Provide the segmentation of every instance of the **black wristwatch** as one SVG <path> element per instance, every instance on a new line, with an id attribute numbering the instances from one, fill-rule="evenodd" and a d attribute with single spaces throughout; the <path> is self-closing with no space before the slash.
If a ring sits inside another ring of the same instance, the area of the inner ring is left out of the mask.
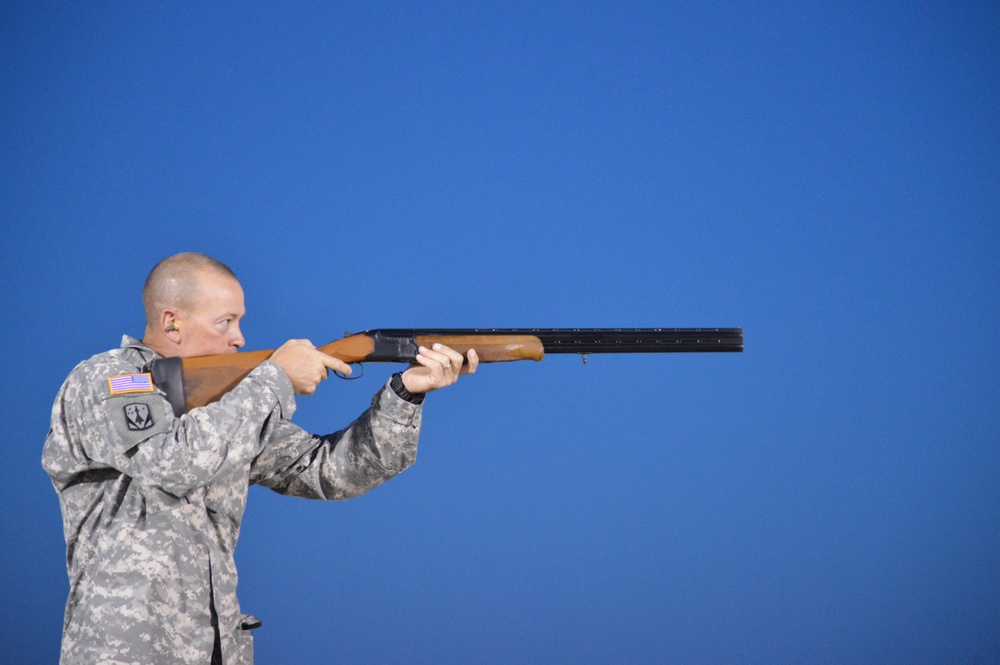
<path id="1" fill-rule="evenodd" d="M 402 373 L 394 373 L 390 380 L 390 386 L 395 393 L 402 399 L 413 404 L 420 405 L 424 400 L 425 394 L 411 394 L 405 387 L 402 380 Z"/>

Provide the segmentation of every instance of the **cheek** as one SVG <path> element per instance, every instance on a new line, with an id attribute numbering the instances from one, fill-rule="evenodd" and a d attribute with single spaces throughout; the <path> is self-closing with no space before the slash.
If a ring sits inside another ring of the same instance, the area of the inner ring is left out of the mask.
<path id="1" fill-rule="evenodd" d="M 202 329 L 192 330 L 189 341 L 192 351 L 198 355 L 208 355 L 220 353 L 225 351 L 227 346 L 225 342 L 226 337 L 225 333 L 221 333 L 213 328 L 200 328 Z"/>

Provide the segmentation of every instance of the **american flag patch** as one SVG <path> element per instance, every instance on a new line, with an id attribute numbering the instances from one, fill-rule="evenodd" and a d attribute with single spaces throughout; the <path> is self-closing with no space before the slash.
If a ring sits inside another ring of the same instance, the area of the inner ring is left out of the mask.
<path id="1" fill-rule="evenodd" d="M 108 381 L 111 395 L 115 395 L 131 393 L 138 393 L 153 392 L 154 389 L 150 372 L 140 374 L 129 374 L 110 377 Z"/>

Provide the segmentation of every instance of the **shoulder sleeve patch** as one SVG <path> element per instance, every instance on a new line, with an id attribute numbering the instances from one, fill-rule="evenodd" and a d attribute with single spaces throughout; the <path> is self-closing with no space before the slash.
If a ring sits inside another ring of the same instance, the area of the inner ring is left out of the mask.
<path id="1" fill-rule="evenodd" d="M 123 451 L 127 451 L 143 441 L 157 434 L 168 432 L 172 426 L 173 415 L 167 413 L 166 400 L 158 394 L 135 394 L 115 397 L 104 402 L 104 407 L 119 436 L 124 443 Z"/>

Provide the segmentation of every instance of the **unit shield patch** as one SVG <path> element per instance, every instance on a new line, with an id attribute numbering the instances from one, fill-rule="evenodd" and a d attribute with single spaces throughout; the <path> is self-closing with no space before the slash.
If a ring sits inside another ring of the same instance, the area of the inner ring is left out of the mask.
<path id="1" fill-rule="evenodd" d="M 172 426 L 173 420 L 168 412 L 169 406 L 162 396 L 155 393 L 140 394 L 112 396 L 105 401 L 105 411 L 121 441 L 122 450 L 126 451 L 153 436 L 169 432 Z"/>
<path id="2" fill-rule="evenodd" d="M 126 404 L 123 408 L 125 415 L 125 421 L 129 430 L 134 431 L 140 431 L 148 429 L 153 426 L 154 422 L 148 405 L 140 402 Z"/>

